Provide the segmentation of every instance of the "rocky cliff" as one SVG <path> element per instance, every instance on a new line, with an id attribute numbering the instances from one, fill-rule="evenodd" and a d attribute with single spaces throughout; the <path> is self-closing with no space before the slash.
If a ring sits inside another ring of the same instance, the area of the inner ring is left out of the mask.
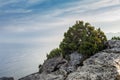
<path id="1" fill-rule="evenodd" d="M 20 79 L 18 80 L 120 80 L 120 41 L 118 41 L 110 40 L 106 42 L 107 49 L 106 49 L 102 51 L 97 53 L 89 58 L 88 58 L 83 55 L 79 53 L 75 52 L 69 55 L 69 60 L 67 60 L 61 57 L 57 57 L 50 59 L 46 60 L 43 65 L 40 66 L 40 71 L 37 73 L 32 74 L 27 76 Z"/>

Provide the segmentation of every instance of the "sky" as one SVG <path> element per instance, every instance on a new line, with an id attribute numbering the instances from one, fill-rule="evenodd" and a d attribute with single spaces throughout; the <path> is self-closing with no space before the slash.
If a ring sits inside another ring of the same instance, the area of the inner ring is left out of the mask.
<path id="1" fill-rule="evenodd" d="M 59 42 L 61 41 L 63 37 L 63 33 L 71 26 L 75 23 L 76 20 L 82 20 L 90 23 L 97 28 L 100 27 L 105 33 L 114 32 L 119 32 L 120 30 L 120 26 L 119 28 L 120 22 L 120 0 L 0 0 L 0 43 L 3 44 L 3 43 L 8 44 L 21 44 L 36 45 L 34 46 L 40 45 L 44 46 L 46 44 L 47 47 L 53 47 L 51 48 L 58 46 Z"/>

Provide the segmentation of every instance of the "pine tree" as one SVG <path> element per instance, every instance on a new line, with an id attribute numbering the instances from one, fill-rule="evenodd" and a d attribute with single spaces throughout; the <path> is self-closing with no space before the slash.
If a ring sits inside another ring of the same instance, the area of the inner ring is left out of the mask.
<path id="1" fill-rule="evenodd" d="M 102 32 L 100 28 L 96 30 L 95 29 L 94 27 L 89 24 L 91 23 L 85 23 L 84 25 L 83 21 L 77 21 L 76 24 L 69 28 L 69 30 L 64 34 L 64 38 L 62 42 L 60 43 L 60 47 L 62 51 L 64 54 L 64 55 L 69 54 L 75 51 L 77 51 L 84 54 L 90 55 L 94 54 L 94 53 L 99 51 L 100 50 L 104 49 L 105 48 L 104 43 L 106 40 L 107 40 L 105 35 L 103 31 Z"/>
<path id="2" fill-rule="evenodd" d="M 83 21 L 76 21 L 76 24 L 71 27 L 69 27 L 68 31 L 64 33 L 64 37 L 62 41 L 59 46 L 59 48 L 53 49 L 47 56 L 48 59 L 54 57 L 62 55 L 64 57 L 65 57 L 69 54 L 71 54 L 71 53 L 76 51 L 80 53 L 85 55 L 90 56 L 101 50 L 103 50 L 105 47 L 104 43 L 106 43 L 104 42 L 108 40 L 107 39 L 103 31 L 102 32 L 100 28 L 96 29 L 95 30 L 94 26 L 91 26 L 90 23 L 85 23 L 85 25 Z"/>

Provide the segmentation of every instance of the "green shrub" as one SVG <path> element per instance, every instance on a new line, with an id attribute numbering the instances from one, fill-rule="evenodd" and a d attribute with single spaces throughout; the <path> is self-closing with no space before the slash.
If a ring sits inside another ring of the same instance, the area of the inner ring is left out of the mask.
<path id="1" fill-rule="evenodd" d="M 101 50 L 103 50 L 105 48 L 104 44 L 106 40 L 107 42 L 107 39 L 103 31 L 101 31 L 100 27 L 99 29 L 95 29 L 94 27 L 89 24 L 91 23 L 85 23 L 85 25 L 83 21 L 77 21 L 76 24 L 71 27 L 69 27 L 68 31 L 64 33 L 64 37 L 62 41 L 59 46 L 59 48 L 54 49 L 49 53 L 51 54 L 47 54 L 47 57 L 48 59 L 51 58 L 58 56 L 60 56 L 60 55 L 66 58 L 67 56 L 68 58 L 68 54 L 72 54 L 71 53 L 76 51 L 80 53 L 84 54 L 88 56 L 90 56 Z"/>
<path id="2" fill-rule="evenodd" d="M 107 41 L 106 37 L 103 31 L 102 32 L 100 28 L 98 29 L 96 29 L 88 23 L 83 24 L 85 23 L 82 21 L 77 21 L 76 24 L 69 28 L 69 30 L 65 33 L 64 34 L 64 38 L 62 42 L 60 44 L 60 46 L 59 46 L 63 53 L 61 54 L 65 55 L 69 54 L 75 51 L 77 51 L 84 54 L 91 55 L 105 48 L 104 43 L 106 41 Z"/>
<path id="3" fill-rule="evenodd" d="M 87 54 L 88 56 L 94 54 L 98 49 L 96 44 L 94 44 L 87 42 L 83 42 L 79 47 L 78 52 L 79 52 L 83 54 Z"/>
<path id="4" fill-rule="evenodd" d="M 112 40 L 120 40 L 120 37 L 114 37 L 116 36 L 112 37 L 111 41 Z"/>
<path id="5" fill-rule="evenodd" d="M 61 56 L 62 54 L 61 50 L 58 48 L 53 49 L 48 55 L 47 53 L 47 59 L 49 59 L 55 57 Z"/>

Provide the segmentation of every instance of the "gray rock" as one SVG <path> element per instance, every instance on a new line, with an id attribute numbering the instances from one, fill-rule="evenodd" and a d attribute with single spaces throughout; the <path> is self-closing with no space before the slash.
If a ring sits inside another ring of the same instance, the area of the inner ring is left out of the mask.
<path id="1" fill-rule="evenodd" d="M 107 49 L 103 50 L 104 52 L 111 53 L 120 53 L 120 48 L 110 48 L 112 49 Z"/>
<path id="2" fill-rule="evenodd" d="M 75 52 L 71 54 L 70 55 L 70 60 L 69 64 L 72 66 L 76 66 L 83 62 L 83 58 L 84 59 L 82 54 Z"/>
<path id="3" fill-rule="evenodd" d="M 106 42 L 105 45 L 109 48 L 120 48 L 120 40 L 110 40 Z"/>
<path id="4" fill-rule="evenodd" d="M 102 52 L 98 53 L 88 59 L 84 61 L 83 66 L 81 67 L 76 71 L 68 75 L 67 80 L 115 80 L 118 75 L 120 75 L 120 53 L 113 53 Z"/>
<path id="5" fill-rule="evenodd" d="M 58 70 L 60 65 L 66 63 L 66 60 L 61 57 L 54 57 L 56 58 L 49 59 L 45 61 L 41 69 L 43 70 L 41 71 L 48 73 Z"/>
<path id="6" fill-rule="evenodd" d="M 74 71 L 76 71 L 77 67 L 81 65 L 83 62 L 85 58 L 83 55 L 77 52 L 74 52 L 70 54 L 69 57 L 70 60 L 64 64 L 61 65 L 59 69 L 61 73 L 62 71 L 64 74 L 65 75 L 70 73 Z"/>
<path id="7" fill-rule="evenodd" d="M 12 77 L 4 77 L 0 78 L 0 80 L 14 80 L 14 78 Z"/>
<path id="8" fill-rule="evenodd" d="M 83 65 L 82 64 L 85 59 L 85 57 L 81 54 L 77 52 L 72 52 L 74 53 L 70 54 L 70 61 L 68 62 L 67 71 L 69 73 L 70 73 L 76 70 L 79 65 Z"/>
<path id="9" fill-rule="evenodd" d="M 70 57 L 70 61 L 68 61 L 66 60 L 61 57 L 57 57 L 50 59 L 46 60 L 42 66 L 40 64 L 40 67 L 42 71 L 41 73 L 36 73 L 25 77 L 18 80 L 64 80 L 69 72 L 72 72 L 76 70 L 77 69 L 76 66 L 80 64 L 82 61 L 80 60 L 83 60 L 83 56 L 80 54 L 76 52 L 75 52 L 69 55 Z"/>
<path id="10" fill-rule="evenodd" d="M 64 80 L 64 76 L 62 75 L 56 75 L 52 73 L 51 74 L 41 73 L 43 74 L 36 73 L 31 75 L 30 75 L 20 79 L 18 80 Z"/>

